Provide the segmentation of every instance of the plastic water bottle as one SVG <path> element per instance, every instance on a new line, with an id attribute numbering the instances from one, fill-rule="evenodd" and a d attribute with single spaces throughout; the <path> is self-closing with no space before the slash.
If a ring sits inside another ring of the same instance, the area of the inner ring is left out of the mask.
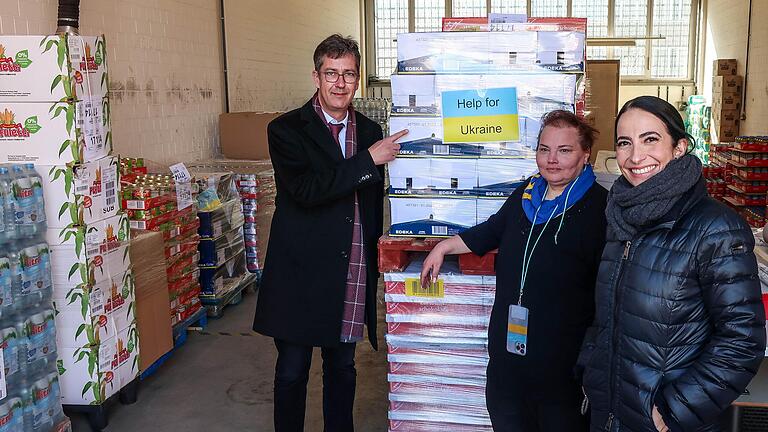
<path id="1" fill-rule="evenodd" d="M 26 431 L 23 421 L 23 400 L 18 396 L 17 391 L 9 394 L 4 400 L 0 400 L 0 432 L 15 432 Z"/>
<path id="2" fill-rule="evenodd" d="M 37 233 L 37 227 L 35 223 L 37 219 L 37 211 L 38 207 L 30 178 L 24 172 L 24 168 L 19 165 L 14 165 L 11 175 L 12 179 L 12 186 L 15 203 L 15 222 L 17 226 L 19 237 L 34 237 Z"/>
<path id="3" fill-rule="evenodd" d="M 16 278 L 13 272 L 15 268 L 11 268 L 11 259 L 9 256 L 9 250 L 11 247 L 11 242 L 2 244 L 0 251 L 0 320 L 5 319 L 13 314 L 15 310 L 13 298 L 14 283 L 16 282 Z"/>
<path id="4" fill-rule="evenodd" d="M 37 432 L 47 432 L 51 430 L 53 426 L 52 421 L 52 403 L 53 395 L 52 384 L 44 370 L 35 375 L 36 380 L 32 382 L 31 388 L 33 405 L 33 418 L 32 431 Z"/>
<path id="5" fill-rule="evenodd" d="M 12 317 L 0 321 L 0 347 L 2 348 L 4 363 L 4 371 L 6 379 L 6 387 L 9 389 L 16 389 L 21 383 L 24 370 L 21 366 L 20 357 L 20 349 L 21 339 L 15 326 Z"/>
<path id="6" fill-rule="evenodd" d="M 39 280 L 42 285 L 40 288 L 41 296 L 40 295 L 41 301 L 45 304 L 51 304 L 53 292 L 51 270 L 52 272 L 50 250 L 47 243 L 41 242 L 36 245 L 40 257 Z"/>
<path id="7" fill-rule="evenodd" d="M 36 172 L 34 164 L 25 164 L 23 170 L 29 179 L 33 190 L 33 194 L 35 198 L 36 206 L 36 224 L 44 224 L 46 221 L 46 216 L 44 200 L 42 177 Z"/>
<path id="8" fill-rule="evenodd" d="M 12 241 L 16 238 L 16 234 L 17 228 L 15 222 L 15 201 L 12 186 L 12 179 L 9 171 L 6 166 L 0 166 L 0 244 L 6 243 Z"/>
<path id="9" fill-rule="evenodd" d="M 55 362 L 48 367 L 48 379 L 50 383 L 51 392 L 50 409 L 50 416 L 51 416 L 53 425 L 56 426 L 64 420 L 64 415 L 61 403 L 61 394 L 58 370 Z"/>
<path id="10" fill-rule="evenodd" d="M 21 264 L 22 274 L 21 299 L 20 306 L 25 309 L 38 305 L 42 302 L 43 290 L 45 284 L 44 271 L 44 264 L 37 244 L 28 240 L 21 245 L 25 246 L 19 252 L 19 259 Z"/>

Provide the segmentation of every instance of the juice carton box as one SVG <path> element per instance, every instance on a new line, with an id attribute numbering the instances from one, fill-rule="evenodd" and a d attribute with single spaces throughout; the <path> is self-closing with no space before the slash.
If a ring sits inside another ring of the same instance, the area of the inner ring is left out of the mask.
<path id="1" fill-rule="evenodd" d="M 119 158 L 111 156 L 95 161 L 72 165 L 39 165 L 35 167 L 42 179 L 46 210 L 46 219 L 49 228 L 63 228 L 75 225 L 91 224 L 96 221 L 115 216 L 120 211 L 119 192 Z"/>
<path id="2" fill-rule="evenodd" d="M 104 98 L 72 102 L 38 102 L 32 103 L 0 102 L 0 162 L 20 163 L 29 162 L 41 165 L 59 165 L 97 160 L 111 154 L 112 142 L 109 119 L 109 100 Z"/>
<path id="3" fill-rule="evenodd" d="M 69 286 L 80 287 L 87 285 L 94 285 L 110 279 L 115 276 L 124 274 L 130 268 L 129 245 L 129 239 L 130 231 L 128 219 L 124 213 L 87 225 L 74 226 L 61 229 L 51 228 L 46 231 L 46 240 L 50 244 L 52 271 L 52 278 L 54 290 Z"/>
<path id="4" fill-rule="evenodd" d="M 107 97 L 108 91 L 108 77 L 106 59 L 106 46 L 104 37 L 65 35 L 39 36 L 20 36 L 0 35 L 0 101 L 33 102 L 47 102 L 90 99 Z"/>
<path id="5" fill-rule="evenodd" d="M 57 287 L 54 291 L 53 300 L 58 312 L 56 316 L 57 346 L 73 346 L 77 347 L 98 345 L 102 340 L 107 340 L 117 335 L 119 331 L 129 326 L 135 319 L 135 287 L 132 271 L 122 274 L 93 285 Z"/>
<path id="6" fill-rule="evenodd" d="M 68 346 L 59 348 L 59 366 L 60 384 L 63 404 L 84 405 L 92 405 L 101 404 L 138 376 L 139 372 L 139 347 L 136 323 L 132 322 L 129 326 L 119 331 L 117 335 L 101 341 L 98 345 L 80 347 Z"/>

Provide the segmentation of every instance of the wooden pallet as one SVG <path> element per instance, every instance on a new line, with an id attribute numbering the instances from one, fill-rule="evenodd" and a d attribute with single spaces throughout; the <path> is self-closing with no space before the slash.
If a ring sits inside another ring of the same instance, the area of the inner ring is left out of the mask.
<path id="1" fill-rule="evenodd" d="M 379 239 L 378 246 L 379 255 L 378 259 L 379 271 L 382 273 L 403 271 L 418 254 L 430 251 L 443 239 L 394 237 L 385 234 Z M 497 251 L 494 250 L 481 257 L 471 253 L 459 255 L 459 268 L 462 273 L 468 275 L 494 275 Z"/>

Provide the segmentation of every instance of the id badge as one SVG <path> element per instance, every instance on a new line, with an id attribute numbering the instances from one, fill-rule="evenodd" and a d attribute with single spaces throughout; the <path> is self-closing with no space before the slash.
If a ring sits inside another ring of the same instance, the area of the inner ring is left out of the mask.
<path id="1" fill-rule="evenodd" d="M 513 354 L 525 356 L 527 352 L 528 315 L 529 311 L 527 308 L 514 304 L 509 306 L 507 337 L 507 351 Z"/>

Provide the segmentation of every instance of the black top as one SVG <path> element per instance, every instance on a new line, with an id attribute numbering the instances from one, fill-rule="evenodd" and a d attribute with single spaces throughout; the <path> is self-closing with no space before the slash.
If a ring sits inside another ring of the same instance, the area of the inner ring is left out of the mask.
<path id="1" fill-rule="evenodd" d="M 563 216 L 558 216 L 550 221 L 533 254 L 529 268 L 522 303 L 529 310 L 528 351 L 525 357 L 506 352 L 506 332 L 509 306 L 517 303 L 519 295 L 523 254 L 532 225 L 523 211 L 521 202 L 524 185 L 517 189 L 507 200 L 501 209 L 487 221 L 459 235 L 475 254 L 482 255 L 498 247 L 496 263 L 497 286 L 488 335 L 491 362 L 498 366 L 501 373 L 525 385 L 527 393 L 539 391 L 546 392 L 562 388 L 575 380 L 573 370 L 586 329 L 591 325 L 594 315 L 594 290 L 596 274 L 605 241 L 606 225 L 605 211 L 607 191 L 596 182 L 582 198 L 568 209 L 556 245 L 554 237 Z M 535 242 L 545 224 L 534 226 L 531 245 Z"/>
<path id="2" fill-rule="evenodd" d="M 383 219 L 383 167 L 375 165 L 367 149 L 383 137 L 380 126 L 356 111 L 357 154 L 345 160 L 338 144 L 309 101 L 301 108 L 282 115 L 268 125 L 269 150 L 274 169 L 277 192 L 269 242 L 253 327 L 259 333 L 298 344 L 313 346 L 337 346 L 340 342 L 343 311 L 355 212 L 355 197 L 357 193 L 366 257 L 366 323 L 370 342 L 376 349 L 376 289 L 379 276 L 377 265 L 377 242 L 382 233 Z"/>

